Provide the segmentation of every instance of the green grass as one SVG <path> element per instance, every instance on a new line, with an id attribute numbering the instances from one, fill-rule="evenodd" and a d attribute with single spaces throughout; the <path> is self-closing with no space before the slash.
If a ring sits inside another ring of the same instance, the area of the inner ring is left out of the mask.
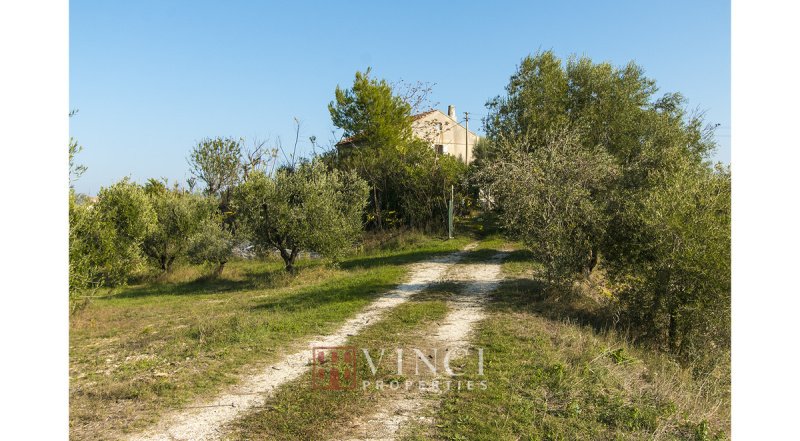
<path id="1" fill-rule="evenodd" d="M 525 263 L 523 250 L 512 254 L 504 267 L 508 279 L 501 284 L 489 305 L 489 316 L 479 324 L 475 346 L 485 347 L 487 390 L 447 392 L 434 415 L 435 425 L 414 428 L 407 439 L 472 440 L 585 440 L 608 439 L 684 439 L 697 440 L 725 439 L 730 437 L 730 366 L 722 363 L 714 373 L 694 378 L 690 370 L 681 368 L 667 357 L 630 344 L 612 332 L 603 331 L 595 310 L 582 298 L 556 298 L 544 294 L 541 285 L 533 279 L 521 276 L 536 271 L 533 264 Z M 480 380 L 473 368 L 464 379 Z"/>
<path id="2" fill-rule="evenodd" d="M 322 430 L 329 435 L 320 439 L 346 438 L 370 435 L 368 427 L 351 427 L 352 422 L 372 415 L 381 404 L 396 397 L 408 396 L 401 387 L 398 392 L 386 389 L 379 391 L 372 386 L 364 390 L 360 387 L 351 391 L 325 391 L 312 389 L 309 374 L 297 380 L 283 386 L 265 402 L 265 409 L 252 412 L 229 426 L 227 439 L 265 439 L 298 440 L 318 439 Z M 383 319 L 348 339 L 347 344 L 360 348 L 375 348 L 373 355 L 377 359 L 380 347 L 385 349 L 383 369 L 380 364 L 376 375 L 372 374 L 365 359 L 359 355 L 358 378 L 371 380 L 373 386 L 377 380 L 389 385 L 393 381 L 403 384 L 407 380 L 415 381 L 434 378 L 423 369 L 421 378 L 410 372 L 415 361 L 409 350 L 405 350 L 404 365 L 408 371 L 406 376 L 399 377 L 394 370 L 392 349 L 399 347 L 407 348 L 414 347 L 423 349 L 436 345 L 430 339 L 448 312 L 446 301 L 464 289 L 463 282 L 440 282 L 433 285 L 411 298 L 408 302 L 387 313 Z M 496 254 L 498 250 L 508 248 L 510 244 L 494 236 L 489 236 L 472 251 L 467 253 L 457 265 L 484 260 Z M 468 361 L 456 362 L 453 366 L 468 366 Z"/>
<path id="3" fill-rule="evenodd" d="M 397 285 L 407 273 L 407 264 L 459 249 L 470 240 L 466 235 L 450 242 L 408 232 L 370 236 L 360 252 L 333 266 L 310 260 L 302 261 L 296 274 L 285 274 L 279 261 L 241 261 L 231 263 L 222 279 L 207 279 L 201 267 L 180 267 L 172 274 L 96 299 L 71 320 L 70 351 L 70 435 L 77 439 L 114 439 L 152 423 L 167 410 L 217 392 L 254 367 L 277 360 L 313 335 L 331 331 L 377 296 Z M 484 261 L 501 249 L 510 251 L 502 266 L 505 278 L 487 305 L 487 318 L 478 324 L 473 345 L 485 349 L 485 377 L 477 377 L 474 365 L 466 364 L 466 380 L 487 380 L 488 390 L 448 391 L 431 411 L 434 424 L 411 427 L 405 439 L 467 440 L 724 439 L 730 438 L 730 365 L 726 354 L 720 354 L 717 368 L 701 375 L 679 365 L 666 356 L 633 344 L 610 329 L 614 318 L 593 297 L 545 290 L 536 277 L 540 270 L 529 252 L 503 239 L 489 219 L 483 227 L 479 219 L 458 225 L 459 230 L 482 239 L 477 248 L 463 257 L 462 264 Z M 355 430 L 347 425 L 354 418 L 371 414 L 387 394 L 373 389 L 335 392 L 311 390 L 309 374 L 281 387 L 265 405 L 229 426 L 231 439 L 315 440 L 322 433 Z M 373 348 L 420 347 L 447 313 L 446 300 L 462 288 L 458 283 L 439 283 L 410 299 L 348 341 L 351 346 Z M 374 380 L 403 380 L 385 368 L 372 377 L 362 356 L 358 376 Z"/>
<path id="4" fill-rule="evenodd" d="M 445 293 L 438 289 L 430 289 L 423 295 L 399 306 L 388 313 L 385 318 L 348 340 L 348 345 L 370 349 L 378 370 L 373 376 L 363 356 L 359 354 L 358 377 L 360 386 L 353 390 L 335 391 L 316 390 L 311 387 L 310 375 L 304 375 L 298 380 L 282 386 L 265 404 L 265 409 L 253 412 L 233 423 L 229 429 L 228 439 L 262 439 L 297 440 L 326 439 L 324 432 L 332 436 L 349 429 L 348 423 L 354 418 L 372 413 L 375 409 L 375 403 L 390 391 L 378 391 L 373 388 L 362 389 L 360 382 L 366 379 L 370 381 L 382 381 L 387 384 L 391 381 L 405 382 L 405 377 L 398 377 L 392 369 L 393 352 L 396 347 L 416 347 L 447 313 L 447 306 L 440 296 Z M 382 364 L 378 362 L 380 348 L 386 349 Z M 413 366 L 413 361 L 406 356 L 405 366 Z"/>
<path id="5" fill-rule="evenodd" d="M 419 236 L 411 242 L 385 248 L 378 245 L 344 260 L 337 266 L 327 266 L 318 261 L 304 261 L 295 275 L 286 274 L 277 260 L 231 262 L 220 279 L 208 279 L 201 268 L 185 267 L 157 280 L 129 287 L 97 299 L 70 319 L 70 433 L 75 439 L 116 439 L 122 433 L 138 430 L 154 422 L 167 409 L 177 407 L 199 397 L 215 393 L 257 363 L 271 362 L 315 334 L 330 332 L 380 294 L 396 286 L 408 272 L 405 264 L 461 249 L 470 239 L 463 237 L 448 241 Z"/>

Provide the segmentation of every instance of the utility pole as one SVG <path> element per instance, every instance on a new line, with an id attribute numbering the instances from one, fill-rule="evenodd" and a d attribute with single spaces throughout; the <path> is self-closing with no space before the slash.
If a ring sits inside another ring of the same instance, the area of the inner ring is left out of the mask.
<path id="1" fill-rule="evenodd" d="M 454 203 L 454 187 L 455 186 L 451 185 L 451 197 L 448 206 L 448 238 L 453 240 L 453 225 Z"/>
<path id="2" fill-rule="evenodd" d="M 468 164 L 468 150 L 469 136 L 468 126 L 469 116 L 469 112 L 465 112 L 465 160 L 465 164 Z"/>

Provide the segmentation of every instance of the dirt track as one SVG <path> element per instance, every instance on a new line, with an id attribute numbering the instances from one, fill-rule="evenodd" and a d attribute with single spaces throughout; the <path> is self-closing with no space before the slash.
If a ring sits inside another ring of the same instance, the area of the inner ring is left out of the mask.
<path id="1" fill-rule="evenodd" d="M 297 378 L 308 371 L 312 353 L 311 348 L 315 346 L 335 346 L 344 344 L 349 336 L 355 335 L 370 323 L 380 319 L 383 314 L 404 302 L 411 296 L 423 290 L 433 283 L 440 281 L 463 256 L 464 252 L 474 248 L 478 244 L 469 244 L 463 251 L 412 265 L 409 280 L 375 301 L 364 310 L 341 326 L 335 333 L 313 339 L 303 348 L 285 357 L 280 361 L 263 369 L 257 374 L 244 378 L 236 385 L 213 399 L 194 403 L 184 409 L 166 416 L 154 427 L 147 431 L 130 437 L 130 441 L 181 440 L 190 440 L 194 441 L 219 439 L 223 435 L 222 427 L 256 406 L 261 406 L 275 388 Z M 464 318 L 454 317 L 454 328 L 450 332 L 457 334 L 461 328 L 460 322 Z"/>
<path id="2" fill-rule="evenodd" d="M 465 285 L 457 297 L 449 303 L 449 312 L 444 321 L 435 332 L 428 343 L 431 347 L 444 348 L 450 351 L 459 351 L 469 346 L 468 339 L 475 323 L 484 318 L 483 305 L 486 296 L 495 289 L 501 279 L 501 262 L 508 254 L 498 252 L 487 263 L 453 265 L 444 277 L 446 281 L 461 283 Z M 413 421 L 424 424 L 429 423 L 424 415 L 438 398 L 439 391 L 421 391 L 413 389 L 398 395 L 388 395 L 377 406 L 377 410 L 368 416 L 351 421 L 348 425 L 351 429 L 349 433 L 339 433 L 336 438 L 351 441 L 383 441 L 394 440 L 409 423 Z"/>

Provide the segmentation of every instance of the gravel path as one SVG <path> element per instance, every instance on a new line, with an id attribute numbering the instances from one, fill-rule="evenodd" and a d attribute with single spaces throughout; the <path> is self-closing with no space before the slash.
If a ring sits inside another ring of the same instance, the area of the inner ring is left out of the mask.
<path id="1" fill-rule="evenodd" d="M 412 265 L 409 280 L 376 300 L 365 309 L 340 327 L 335 333 L 309 341 L 306 348 L 287 356 L 280 361 L 264 369 L 260 373 L 244 378 L 235 386 L 213 399 L 195 403 L 182 410 L 167 416 L 153 428 L 145 432 L 130 437 L 130 441 L 181 440 L 189 440 L 194 441 L 219 439 L 222 435 L 222 427 L 252 408 L 263 405 L 265 398 L 279 386 L 297 378 L 308 371 L 312 353 L 311 348 L 317 346 L 335 346 L 344 344 L 349 336 L 355 335 L 370 323 L 380 319 L 383 314 L 404 302 L 411 296 L 421 291 L 433 283 L 440 281 L 450 268 L 463 257 L 465 251 L 473 249 L 477 244 L 469 244 L 463 251 Z"/>
<path id="2" fill-rule="evenodd" d="M 464 288 L 456 298 L 448 303 L 449 311 L 444 321 L 428 342 L 434 348 L 446 348 L 450 351 L 458 351 L 469 347 L 468 339 L 474 325 L 485 317 L 483 304 L 487 295 L 495 289 L 501 280 L 501 264 L 507 253 L 501 252 L 494 255 L 488 262 L 479 264 L 460 264 L 452 266 L 446 275 L 445 280 L 465 284 Z M 440 392 L 430 390 L 421 392 L 413 389 L 398 396 L 389 394 L 377 406 L 377 410 L 368 416 L 349 422 L 350 433 L 338 434 L 337 439 L 345 439 L 349 441 L 386 441 L 395 440 L 403 428 L 413 421 L 425 425 L 434 422 L 424 415 L 438 399 Z M 448 376 L 439 379 L 446 380 Z"/>

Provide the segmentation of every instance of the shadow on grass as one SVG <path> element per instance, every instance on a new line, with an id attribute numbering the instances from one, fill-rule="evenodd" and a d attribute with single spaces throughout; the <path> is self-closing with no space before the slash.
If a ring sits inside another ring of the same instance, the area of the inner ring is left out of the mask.
<path id="1" fill-rule="evenodd" d="M 274 299 L 265 299 L 265 301 L 250 308 L 255 311 L 268 310 L 277 310 L 291 312 L 315 309 L 327 304 L 344 303 L 357 300 L 371 299 L 396 287 L 396 285 L 380 280 L 366 278 L 355 283 L 341 280 L 334 282 L 302 289 L 296 294 L 286 297 Z"/>
<path id="2" fill-rule="evenodd" d="M 388 255 L 366 256 L 349 259 L 341 262 L 339 266 L 343 269 L 350 270 L 359 268 L 368 269 L 386 265 L 401 265 L 421 261 L 433 257 L 450 254 L 454 251 L 446 250 L 438 250 L 434 251 L 428 250 L 422 250 L 420 251 L 412 251 Z"/>
<path id="3" fill-rule="evenodd" d="M 140 284 L 127 287 L 115 294 L 104 297 L 108 299 L 131 299 L 158 296 L 180 296 L 203 295 L 237 291 L 281 287 L 287 285 L 296 275 L 287 274 L 281 266 L 245 269 L 241 277 L 234 279 L 224 276 L 220 277 L 204 276 L 192 280 L 176 282 L 152 281 L 144 281 Z M 406 251 L 386 251 L 380 254 L 353 257 L 340 262 L 339 267 L 344 270 L 366 269 L 371 270 L 385 266 L 395 266 L 418 262 L 452 253 L 454 250 L 442 249 L 418 249 Z M 465 220 L 465 225 L 469 225 L 469 236 L 479 238 L 486 235 L 488 231 L 480 231 L 485 223 L 491 226 L 489 231 L 495 232 L 494 221 L 486 221 L 480 217 Z M 490 257 L 500 251 L 493 249 L 484 249 L 468 253 L 463 262 L 468 263 Z M 300 273 L 305 269 L 319 265 L 319 261 L 306 261 L 300 263 L 297 269 Z M 513 253 L 508 259 L 514 259 L 517 254 Z"/>
<path id="4" fill-rule="evenodd" d="M 278 309 L 288 311 L 294 311 L 313 308 L 332 302 L 344 302 L 374 297 L 398 288 L 398 285 L 389 283 L 370 277 L 363 279 L 359 277 L 353 279 L 344 279 L 320 286 L 311 287 L 289 297 L 277 299 L 270 299 L 252 308 L 257 310 L 266 309 Z M 435 256 L 449 254 L 449 251 L 417 251 L 390 256 L 378 257 L 368 257 L 364 259 L 355 259 L 349 262 L 352 265 L 341 264 L 345 268 L 370 268 L 370 266 L 397 265 L 424 260 Z M 413 297 L 418 300 L 423 299 L 428 300 L 457 295 L 467 286 L 476 283 L 472 281 L 445 281 L 422 285 L 404 284 L 399 288 L 403 290 L 421 291 Z M 475 251 L 467 252 L 462 260 L 453 265 L 468 264 L 478 261 L 483 262 L 502 251 L 495 249 L 482 249 Z M 527 257 L 526 253 L 513 252 L 506 259 L 521 260 Z"/>
<path id="5" fill-rule="evenodd" d="M 241 279 L 236 280 L 226 278 L 224 273 L 222 277 L 202 276 L 193 280 L 181 282 L 150 282 L 135 286 L 127 287 L 123 291 L 107 298 L 123 299 L 128 298 L 138 298 L 154 296 L 191 295 L 202 295 L 241 290 L 248 290 L 279 286 L 281 281 L 289 281 L 294 275 L 288 273 L 281 267 L 276 266 L 245 271 Z M 301 271 L 311 265 L 298 267 L 298 271 Z"/>
<path id="6" fill-rule="evenodd" d="M 201 295 L 254 288 L 257 284 L 251 280 L 235 280 L 217 279 L 206 277 L 202 277 L 195 280 L 186 282 L 149 284 L 147 285 L 130 287 L 119 293 L 109 297 L 118 299 L 173 295 L 181 296 L 186 295 Z"/>
<path id="7" fill-rule="evenodd" d="M 502 261 L 504 264 L 513 263 L 529 263 L 534 260 L 531 253 L 526 250 L 517 250 L 511 251 L 495 248 L 483 248 L 472 251 L 466 252 L 463 257 L 457 264 L 465 264 L 484 263 L 491 260 L 496 255 L 500 253 L 506 254 Z"/>
<path id="8" fill-rule="evenodd" d="M 203 295 L 244 290 L 273 288 L 285 286 L 298 274 L 307 269 L 320 265 L 320 261 L 305 261 L 298 264 L 296 274 L 290 274 L 285 271 L 282 266 L 274 266 L 245 270 L 240 279 L 228 279 L 224 274 L 219 278 L 204 276 L 192 280 L 180 282 L 167 282 L 151 281 L 125 288 L 120 292 L 106 298 L 113 299 L 141 298 L 155 296 L 162 296 Z M 445 250 L 417 250 L 397 253 L 358 257 L 348 259 L 340 263 L 339 267 L 345 270 L 370 269 L 386 266 L 396 266 L 420 261 L 434 257 L 448 254 L 453 251 Z"/>
<path id="9" fill-rule="evenodd" d="M 613 318 L 606 308 L 592 299 L 576 293 L 553 287 L 549 287 L 543 281 L 529 275 L 517 278 L 504 279 L 490 297 L 489 308 L 498 311 L 516 311 L 533 313 L 555 321 L 569 321 L 593 328 L 598 333 L 606 331 L 613 327 Z M 504 262 L 518 261 L 523 262 L 531 260 L 527 252 L 514 252 Z"/>
<path id="10" fill-rule="evenodd" d="M 456 218 L 454 227 L 457 232 L 465 233 L 474 238 L 479 239 L 483 239 L 489 236 L 501 234 L 500 224 L 496 214 L 489 212 L 485 212 L 473 216 Z"/>
<path id="11" fill-rule="evenodd" d="M 412 250 L 405 252 L 388 251 L 390 255 L 383 254 L 351 258 L 340 263 L 340 267 L 344 269 L 362 268 L 367 269 L 386 264 L 391 265 L 401 265 L 416 262 L 435 257 L 449 254 L 455 251 L 442 249 L 438 250 L 423 249 L 421 250 Z M 466 237 L 472 240 L 482 240 L 489 236 L 498 234 L 499 230 L 496 218 L 493 214 L 482 214 L 480 215 L 460 218 L 456 218 L 455 230 L 460 238 Z M 482 254 L 473 258 L 466 257 L 472 260 L 478 260 L 482 256 L 487 255 L 491 252 L 499 252 L 496 250 L 480 250 Z M 447 240 L 445 235 L 444 237 L 437 237 L 443 242 Z"/>
<path id="12" fill-rule="evenodd" d="M 531 262 L 535 260 L 532 252 L 526 249 L 518 249 L 520 250 L 515 250 L 509 253 L 509 255 L 504 259 L 504 263 L 522 263 Z"/>

